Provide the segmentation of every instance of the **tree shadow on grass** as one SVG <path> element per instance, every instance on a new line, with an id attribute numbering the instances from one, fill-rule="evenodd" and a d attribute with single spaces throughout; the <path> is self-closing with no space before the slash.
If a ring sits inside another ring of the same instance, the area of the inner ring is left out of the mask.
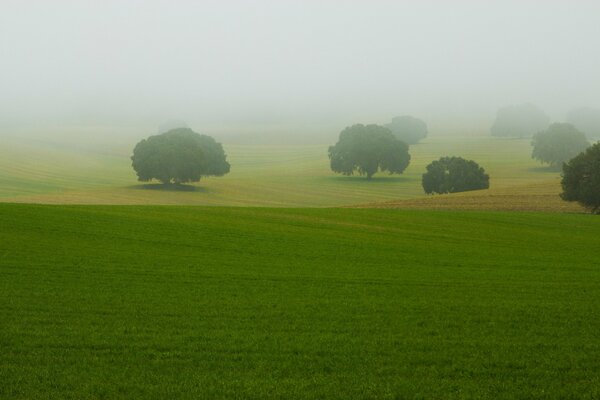
<path id="1" fill-rule="evenodd" d="M 161 191 L 170 192 L 191 192 L 206 193 L 210 191 L 206 188 L 197 186 L 178 184 L 162 184 L 157 183 L 153 184 L 146 184 L 134 185 L 127 187 L 131 189 L 146 190 Z"/>
<path id="2" fill-rule="evenodd" d="M 383 184 L 391 184 L 406 183 L 412 181 L 409 177 L 403 176 L 391 176 L 387 175 L 379 176 L 373 176 L 370 180 L 366 178 L 366 176 L 355 175 L 353 176 L 335 175 L 333 176 L 327 176 L 322 178 L 322 180 L 329 182 L 359 183 L 364 182 L 364 183 Z"/>

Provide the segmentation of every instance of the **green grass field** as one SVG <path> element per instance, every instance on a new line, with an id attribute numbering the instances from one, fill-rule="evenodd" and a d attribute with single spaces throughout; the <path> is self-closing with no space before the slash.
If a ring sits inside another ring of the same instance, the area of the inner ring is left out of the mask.
<path id="1" fill-rule="evenodd" d="M 179 192 L 147 189 L 136 180 L 129 158 L 132 149 L 138 139 L 124 138 L 113 142 L 98 132 L 99 139 L 73 143 L 68 140 L 48 142 L 18 139 L 6 139 L 0 149 L 0 201 L 67 204 L 165 204 L 288 207 L 325 207 L 360 204 L 425 197 L 421 186 L 421 176 L 429 162 L 446 155 L 455 155 L 473 159 L 482 165 L 491 176 L 491 189 L 497 189 L 534 187 L 541 182 L 551 182 L 557 195 L 558 173 L 542 168 L 530 158 L 531 147 L 528 139 L 521 140 L 499 139 L 483 135 L 479 136 L 449 137 L 439 136 L 426 139 L 423 143 L 411 147 L 412 162 L 403 175 L 377 174 L 371 182 L 362 177 L 346 177 L 330 172 L 327 150 L 329 143 L 285 145 L 281 144 L 244 145 L 223 143 L 233 168 L 225 177 L 205 179 L 193 187 L 194 191 Z"/>
<path id="2" fill-rule="evenodd" d="M 551 398 L 591 399 L 600 397 L 600 266 L 596 249 L 600 230 L 597 217 L 583 214 L 406 211 L 374 209 L 301 209 L 133 206 L 59 206 L 0 204 L 0 397 L 29 399 L 144 398 Z"/>

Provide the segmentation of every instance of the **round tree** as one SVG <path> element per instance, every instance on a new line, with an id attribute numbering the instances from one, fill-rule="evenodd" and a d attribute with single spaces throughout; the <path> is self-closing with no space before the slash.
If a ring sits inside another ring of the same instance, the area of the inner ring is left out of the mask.
<path id="1" fill-rule="evenodd" d="M 408 144 L 415 144 L 426 137 L 428 133 L 428 129 L 426 123 L 420 119 L 410 116 L 400 116 L 392 119 L 391 123 L 385 125 L 398 139 Z"/>
<path id="2" fill-rule="evenodd" d="M 426 173 L 422 175 L 422 184 L 424 191 L 428 194 L 436 193 L 441 194 L 483 189 L 489 188 L 489 176 L 485 173 L 484 169 L 475 162 L 471 160 L 466 160 L 460 157 L 443 157 L 438 160 L 431 163 L 426 167 Z"/>
<path id="3" fill-rule="evenodd" d="M 410 158 L 407 144 L 397 139 L 389 129 L 375 124 L 367 125 L 358 124 L 345 129 L 340 133 L 338 142 L 333 146 L 329 147 L 330 166 L 333 171 L 347 175 L 352 175 L 356 172 L 361 175 L 366 175 L 369 180 L 372 175 L 379 171 L 386 171 L 392 174 L 401 174 L 409 164 Z"/>
<path id="4" fill-rule="evenodd" d="M 550 118 L 541 110 L 532 104 L 524 104 L 522 105 L 508 106 L 498 110 L 496 118 L 491 128 L 491 132 L 492 136 L 503 137 L 530 137 L 536 133 L 547 128 L 550 122 Z"/>
<path id="5" fill-rule="evenodd" d="M 152 136 L 139 142 L 135 147 L 131 158 L 133 167 L 140 181 L 148 181 L 155 179 L 165 184 L 173 183 L 178 184 L 189 182 L 198 182 L 202 176 L 221 176 L 229 172 L 231 166 L 226 160 L 226 156 L 221 144 L 216 142 L 211 136 L 201 135 L 188 128 L 180 128 L 171 130 L 163 134 Z"/>
<path id="6" fill-rule="evenodd" d="M 565 162 L 571 159 L 590 146 L 584 134 L 576 129 L 573 125 L 566 123 L 553 123 L 547 130 L 537 133 L 533 138 L 532 143 L 533 149 L 532 154 L 532 158 L 536 159 L 543 163 L 549 164 L 553 168 L 558 169 Z"/>
<path id="7" fill-rule="evenodd" d="M 563 165 L 563 172 L 561 184 L 563 191 L 561 195 L 562 199 L 569 201 L 576 201 L 588 208 L 595 214 L 600 214 L 600 142 L 598 142 Z"/>

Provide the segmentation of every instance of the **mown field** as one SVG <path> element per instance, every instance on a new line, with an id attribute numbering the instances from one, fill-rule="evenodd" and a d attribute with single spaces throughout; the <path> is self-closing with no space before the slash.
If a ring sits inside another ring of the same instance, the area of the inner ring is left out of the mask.
<path id="1" fill-rule="evenodd" d="M 530 158 L 531 147 L 529 140 L 500 139 L 487 136 L 434 136 L 411 148 L 411 164 L 403 175 L 377 174 L 371 182 L 362 177 L 347 177 L 331 173 L 327 156 L 328 141 L 315 144 L 231 144 L 222 139 L 232 167 L 231 173 L 223 177 L 206 179 L 184 191 L 160 191 L 158 185 L 144 185 L 137 181 L 129 159 L 133 145 L 141 138 L 131 134 L 113 142 L 99 132 L 94 140 L 70 139 L 46 141 L 13 137 L 5 139 L 0 147 L 0 201 L 67 204 L 165 204 L 289 207 L 319 207 L 344 206 L 425 197 L 421 185 L 421 176 L 429 162 L 442 156 L 455 155 L 477 160 L 491 176 L 491 189 L 508 189 L 520 195 L 535 195 L 540 183 L 550 186 L 553 196 L 559 193 L 558 173 L 543 168 Z"/>
<path id="2" fill-rule="evenodd" d="M 600 228 L 597 216 L 575 214 L 415 211 L 376 209 L 307 209 L 129 206 L 64 206 L 0 204 L 0 398 L 44 399 L 67 398 L 551 398 L 600 398 L 600 263 L 596 249 Z"/>
<path id="3" fill-rule="evenodd" d="M 478 211 L 488 210 L 495 211 L 559 212 L 578 213 L 589 212 L 583 206 L 576 202 L 563 201 L 558 194 L 561 192 L 560 177 L 553 179 L 544 180 L 538 183 L 531 182 L 526 184 L 482 190 L 423 197 L 411 199 L 401 199 L 350 206 L 362 208 L 393 208 L 431 210 L 456 210 L 463 211 L 467 210 Z"/>

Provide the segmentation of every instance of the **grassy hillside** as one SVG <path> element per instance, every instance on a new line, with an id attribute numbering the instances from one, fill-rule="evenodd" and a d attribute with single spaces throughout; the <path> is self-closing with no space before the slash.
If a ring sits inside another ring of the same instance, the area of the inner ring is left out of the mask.
<path id="1" fill-rule="evenodd" d="M 277 209 L 114 206 L 49 206 L 0 204 L 0 398 L 331 398 L 596 398 L 600 396 L 600 318 L 600 268 L 596 250 L 600 227 L 598 218 L 590 215 L 408 211 L 368 209 Z"/>
<path id="2" fill-rule="evenodd" d="M 327 156 L 328 143 L 309 145 L 225 145 L 232 167 L 231 173 L 221 178 L 208 178 L 184 192 L 156 190 L 157 186 L 145 186 L 136 181 L 128 158 L 136 140 L 111 142 L 98 139 L 92 144 L 85 142 L 44 142 L 13 139 L 4 141 L 0 148 L 0 201 L 18 202 L 96 204 L 187 204 L 206 205 L 316 207 L 361 204 L 402 199 L 412 199 L 424 196 L 420 181 L 426 165 L 433 160 L 445 155 L 457 155 L 476 160 L 490 173 L 492 189 L 505 188 L 516 188 L 520 193 L 529 194 L 529 186 L 544 182 L 553 182 L 557 194 L 556 180 L 559 173 L 547 171 L 531 160 L 529 140 L 498 139 L 485 136 L 465 137 L 432 137 L 411 148 L 412 162 L 403 175 L 393 176 L 378 174 L 371 182 L 362 177 L 345 177 L 331 173 Z"/>

